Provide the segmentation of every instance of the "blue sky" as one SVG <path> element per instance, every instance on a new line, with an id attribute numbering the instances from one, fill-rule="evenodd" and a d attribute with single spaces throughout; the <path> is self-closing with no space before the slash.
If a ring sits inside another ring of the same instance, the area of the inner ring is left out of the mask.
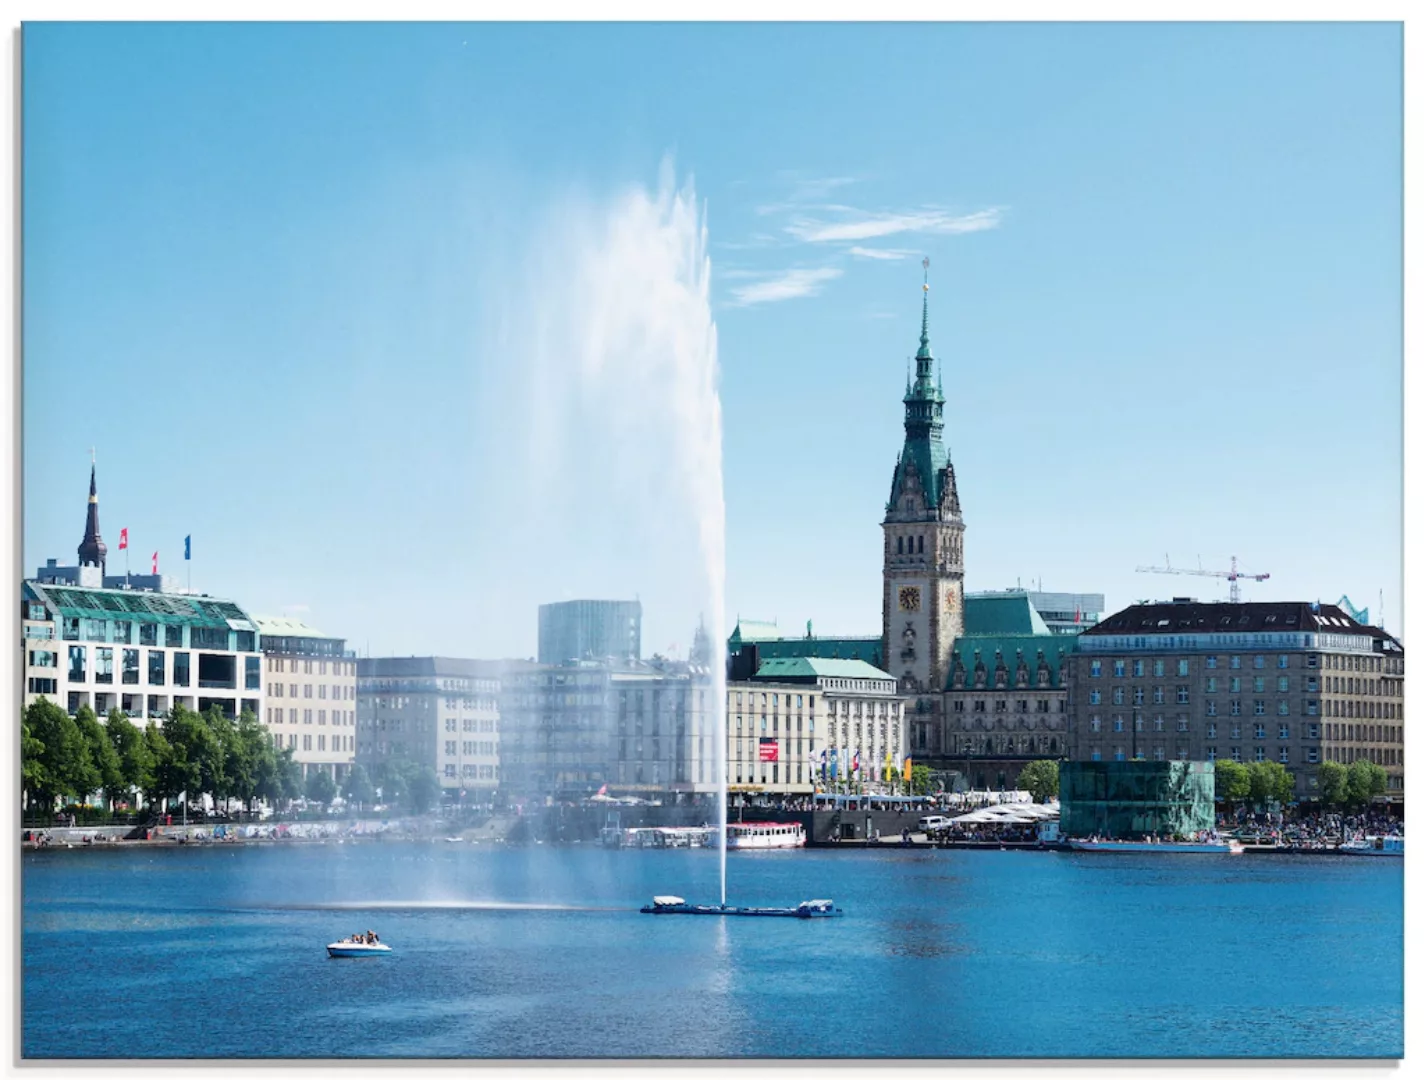
<path id="1" fill-rule="evenodd" d="M 880 632 L 880 522 L 900 441 L 905 364 L 918 338 L 921 256 L 932 258 L 931 325 L 966 524 L 967 587 L 982 590 L 1042 579 L 1045 588 L 1106 593 L 1110 610 L 1149 596 L 1225 596 L 1215 580 L 1135 575 L 1142 563 L 1225 566 L 1232 555 L 1272 580 L 1243 588 L 1255 599 L 1353 599 L 1398 629 L 1401 604 L 1401 31 L 1385 24 L 493 26 L 28 24 L 24 36 L 24 561 L 71 560 L 82 533 L 89 446 L 98 446 L 103 529 L 116 566 L 119 528 L 129 526 L 138 570 L 157 547 L 165 570 L 181 572 L 182 536 L 195 535 L 194 585 L 266 613 L 291 612 L 374 653 L 533 654 L 537 601 L 640 593 L 649 649 L 688 643 L 689 612 L 642 585 L 639 542 L 603 544 L 598 558 L 518 560 L 522 477 L 506 452 L 530 426 L 502 390 L 521 354 L 488 347 L 511 282 L 525 280 L 547 207 L 576 192 L 593 205 L 630 184 L 654 185 L 667 155 L 705 205 L 720 358 L 727 530 L 727 612 L 828 632 Z M 585 527 L 614 537 L 629 520 L 570 524 L 566 547 L 577 549 Z"/>

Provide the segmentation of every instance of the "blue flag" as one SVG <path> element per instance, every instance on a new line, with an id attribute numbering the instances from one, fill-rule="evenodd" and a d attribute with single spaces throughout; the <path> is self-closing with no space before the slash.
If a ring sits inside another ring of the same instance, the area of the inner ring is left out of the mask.
<path id="1" fill-rule="evenodd" d="M 191 535 L 185 537 L 184 546 L 184 560 L 191 560 Z"/>

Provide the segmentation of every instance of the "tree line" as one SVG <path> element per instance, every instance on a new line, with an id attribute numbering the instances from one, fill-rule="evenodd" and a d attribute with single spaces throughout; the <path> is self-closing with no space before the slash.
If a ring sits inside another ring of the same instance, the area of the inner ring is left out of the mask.
<path id="1" fill-rule="evenodd" d="M 22 800 L 28 813 L 51 815 L 61 800 L 84 802 L 97 793 L 109 813 L 139 796 L 152 810 L 208 796 L 218 805 L 236 799 L 250 812 L 259 801 L 278 808 L 302 797 L 321 804 L 329 804 L 339 791 L 329 772 L 318 768 L 305 778 L 291 748 L 278 749 L 254 714 L 244 709 L 234 721 L 217 705 L 202 713 L 175 705 L 159 724 L 135 725 L 124 712 L 114 709 L 103 723 L 86 704 L 72 717 L 55 702 L 40 697 L 23 711 L 21 728 Z M 439 803 L 440 785 L 433 769 L 405 759 L 379 763 L 370 775 L 361 765 L 353 765 L 340 791 L 349 802 L 362 806 L 380 801 L 422 814 Z"/>
<path id="2" fill-rule="evenodd" d="M 1214 768 L 1215 796 L 1229 808 L 1241 804 L 1264 806 L 1272 802 L 1287 804 L 1294 799 L 1295 777 L 1279 763 L 1270 761 L 1242 763 L 1227 759 L 1218 759 Z M 1324 807 L 1337 808 L 1361 807 L 1387 790 L 1387 773 L 1381 766 L 1365 759 L 1357 759 L 1348 767 L 1336 762 L 1324 762 L 1317 768 L 1319 800 Z M 1059 762 L 1051 760 L 1029 761 L 1019 775 L 1017 786 L 1041 802 L 1056 797 L 1059 792 Z"/>

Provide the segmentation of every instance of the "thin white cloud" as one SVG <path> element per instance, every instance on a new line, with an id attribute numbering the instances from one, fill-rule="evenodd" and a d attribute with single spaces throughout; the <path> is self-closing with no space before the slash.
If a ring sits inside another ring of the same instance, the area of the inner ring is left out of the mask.
<path id="1" fill-rule="evenodd" d="M 879 260 L 900 260 L 916 253 L 911 250 L 868 248 L 853 245 L 849 250 L 850 254 L 858 257 Z"/>
<path id="2" fill-rule="evenodd" d="M 994 229 L 1000 222 L 1000 212 L 997 207 L 957 217 L 943 210 L 927 210 L 894 214 L 862 214 L 858 220 L 829 222 L 806 218 L 797 219 L 786 226 L 785 231 L 801 241 L 815 243 L 864 240 L 904 233 L 925 233 L 958 234 Z"/>
<path id="3" fill-rule="evenodd" d="M 792 269 L 758 282 L 733 288 L 732 292 L 738 307 L 817 295 L 825 283 L 842 275 L 841 269 L 827 267 L 808 269 Z"/>

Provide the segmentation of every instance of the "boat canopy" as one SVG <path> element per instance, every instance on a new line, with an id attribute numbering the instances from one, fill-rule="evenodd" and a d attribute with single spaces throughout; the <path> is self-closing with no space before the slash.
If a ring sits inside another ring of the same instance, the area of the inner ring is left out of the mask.
<path id="1" fill-rule="evenodd" d="M 682 898 L 674 896 L 654 896 L 653 900 L 654 906 L 682 906 L 687 902 Z"/>

